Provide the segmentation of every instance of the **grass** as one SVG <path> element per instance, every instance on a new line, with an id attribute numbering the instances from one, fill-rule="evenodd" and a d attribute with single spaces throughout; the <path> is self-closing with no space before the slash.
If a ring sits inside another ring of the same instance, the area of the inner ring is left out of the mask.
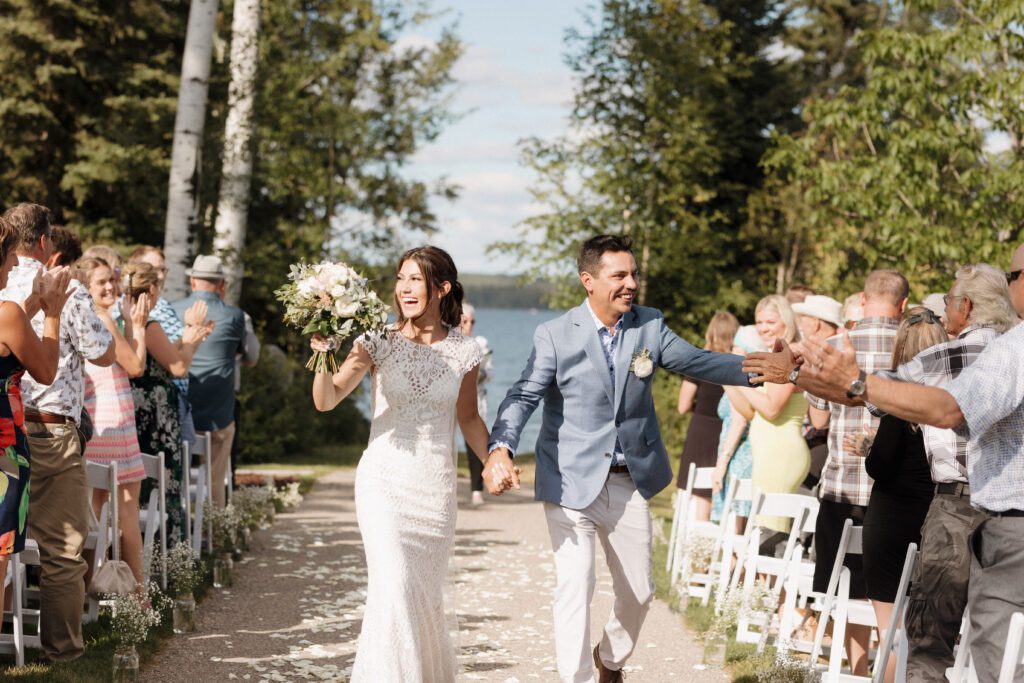
<path id="1" fill-rule="evenodd" d="M 99 621 L 84 626 L 85 653 L 81 658 L 67 663 L 42 663 L 38 661 L 41 651 L 26 648 L 26 666 L 20 668 L 14 667 L 14 655 L 0 656 L 0 680 L 24 683 L 80 683 L 98 681 L 109 681 L 111 677 L 113 656 L 117 645 L 115 641 L 108 616 L 102 614 Z M 172 629 L 171 612 L 168 608 L 160 626 L 152 631 L 149 639 L 136 647 L 142 664 L 157 651 L 165 640 L 174 636 Z M 202 585 L 193 592 L 198 603 L 207 595 L 212 584 L 212 565 L 207 563 L 206 577 Z"/>

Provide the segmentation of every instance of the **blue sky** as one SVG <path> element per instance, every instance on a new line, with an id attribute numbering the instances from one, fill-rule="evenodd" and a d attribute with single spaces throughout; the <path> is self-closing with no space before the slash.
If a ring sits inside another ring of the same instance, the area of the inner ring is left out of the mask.
<path id="1" fill-rule="evenodd" d="M 450 9 L 443 21 L 457 21 L 457 32 L 465 46 L 465 53 L 453 71 L 457 84 L 452 100 L 453 109 L 465 115 L 447 129 L 438 140 L 421 150 L 407 167 L 410 175 L 429 181 L 444 176 L 461 187 L 460 197 L 454 202 L 435 200 L 433 207 L 440 219 L 441 233 L 430 241 L 450 251 L 461 271 L 477 273 L 519 273 L 522 269 L 506 258 L 487 256 L 485 249 L 490 242 L 515 237 L 514 225 L 537 210 L 526 191 L 532 180 L 531 172 L 519 164 L 518 141 L 531 136 L 551 138 L 565 132 L 573 87 L 572 74 L 563 62 L 565 29 L 583 26 L 584 12 L 595 12 L 588 0 L 438 0 L 434 7 Z M 430 38 L 429 34 L 408 39 Z"/>

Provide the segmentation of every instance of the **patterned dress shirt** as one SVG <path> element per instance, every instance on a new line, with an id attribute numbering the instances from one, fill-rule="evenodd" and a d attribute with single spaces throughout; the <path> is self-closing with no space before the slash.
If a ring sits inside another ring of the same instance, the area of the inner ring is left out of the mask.
<path id="1" fill-rule="evenodd" d="M 80 421 L 85 388 L 83 362 L 103 356 L 113 341 L 110 332 L 96 314 L 94 304 L 86 286 L 74 279 L 69 286 L 76 288 L 65 305 L 60 318 L 59 359 L 56 376 L 51 385 L 38 384 L 27 372 L 23 377 L 21 387 L 25 406 L 36 410 L 72 418 L 77 425 Z M 29 257 L 19 256 L 19 264 L 10 271 L 6 288 L 0 292 L 0 299 L 21 303 L 29 296 L 36 273 L 44 264 Z M 40 310 L 30 322 L 37 335 L 42 336 L 45 315 Z"/>
<path id="2" fill-rule="evenodd" d="M 879 420 L 866 407 L 835 404 L 807 393 L 806 397 L 811 407 L 831 411 L 828 441 L 828 455 L 822 471 L 819 486 L 819 497 L 824 500 L 866 506 L 870 497 L 873 481 L 866 472 L 864 457 L 846 450 L 843 444 L 847 435 L 859 433 L 867 429 L 877 429 Z M 870 317 L 861 320 L 849 333 L 859 367 L 869 374 L 891 367 L 892 350 L 899 322 L 896 318 Z M 837 348 L 842 348 L 842 336 L 834 336 L 827 342 Z"/>
<path id="3" fill-rule="evenodd" d="M 959 334 L 956 339 L 924 350 L 913 359 L 894 370 L 886 370 L 875 373 L 885 378 L 942 388 L 947 388 L 952 380 L 959 376 L 964 369 L 973 364 L 991 341 L 1000 335 L 992 327 L 970 326 Z M 932 481 L 936 483 L 968 482 L 968 463 L 976 456 L 969 441 L 952 430 L 922 425 L 925 447 L 931 470 Z M 869 410 L 877 417 L 885 413 L 870 405 Z"/>
<path id="4" fill-rule="evenodd" d="M 615 356 L 622 330 L 622 318 L 618 320 L 613 328 L 614 332 L 610 331 L 598 318 L 589 304 L 589 300 L 585 300 L 585 304 L 597 328 L 597 333 L 602 345 L 612 382 L 612 386 L 615 386 L 616 361 Z M 625 465 L 625 457 L 620 444 L 617 438 L 612 454 L 611 465 L 616 466 Z"/>
<path id="5" fill-rule="evenodd" d="M 948 390 L 959 406 L 966 421 L 955 431 L 969 441 L 973 456 L 968 461 L 972 506 L 989 511 L 1024 510 L 1024 323 L 1019 325 L 993 340 L 975 362 L 949 384 Z"/>

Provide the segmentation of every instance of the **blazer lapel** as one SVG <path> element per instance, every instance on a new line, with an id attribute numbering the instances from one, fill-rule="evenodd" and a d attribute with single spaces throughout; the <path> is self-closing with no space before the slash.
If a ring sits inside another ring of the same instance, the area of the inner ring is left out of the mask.
<path id="1" fill-rule="evenodd" d="M 594 324 L 591 315 L 584 304 L 576 309 L 576 313 L 573 320 L 578 338 L 581 340 L 585 351 L 603 385 L 609 400 L 614 403 L 614 390 L 604 352 Z"/>
<path id="2" fill-rule="evenodd" d="M 631 371 L 630 368 L 639 332 L 635 324 L 635 312 L 631 309 L 629 313 L 623 316 L 623 324 L 620 333 L 622 337 L 619 341 L 616 353 L 616 361 L 614 406 L 616 411 L 623 397 L 626 381 Z"/>

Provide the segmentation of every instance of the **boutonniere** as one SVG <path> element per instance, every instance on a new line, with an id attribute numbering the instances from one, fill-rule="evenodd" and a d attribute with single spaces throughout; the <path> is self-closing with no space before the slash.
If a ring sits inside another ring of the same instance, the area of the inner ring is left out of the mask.
<path id="1" fill-rule="evenodd" d="M 640 352 L 634 354 L 631 362 L 630 369 L 637 378 L 643 379 L 651 375 L 654 369 L 654 365 L 650 355 L 650 351 L 644 347 Z"/>

